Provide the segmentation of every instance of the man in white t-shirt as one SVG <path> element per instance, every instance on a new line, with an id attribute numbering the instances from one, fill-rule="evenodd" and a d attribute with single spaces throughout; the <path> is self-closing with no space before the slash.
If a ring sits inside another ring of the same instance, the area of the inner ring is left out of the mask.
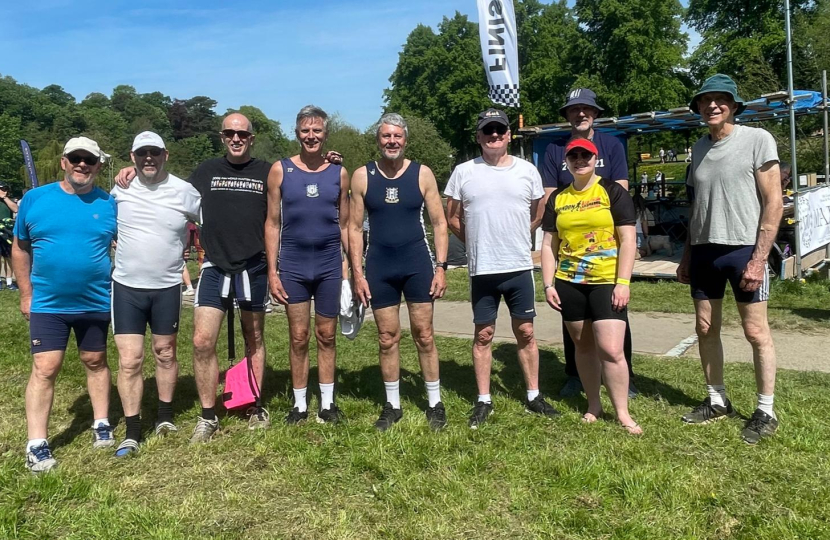
<path id="1" fill-rule="evenodd" d="M 198 221 L 201 196 L 193 186 L 164 170 L 168 154 L 161 136 L 147 130 L 136 137 L 130 155 L 138 175 L 129 189 L 113 188 L 112 194 L 117 204 L 118 236 L 112 292 L 112 320 L 114 337 L 120 356 L 117 385 L 125 416 L 126 436 L 115 452 L 119 458 L 137 451 L 141 436 L 140 414 L 143 386 L 144 335 L 148 324 L 151 330 L 159 400 L 155 433 L 161 435 L 178 430 L 172 421 L 172 401 L 178 373 L 176 343 L 181 302 L 181 287 L 184 264 L 183 255 L 188 221 Z"/>
<path id="2" fill-rule="evenodd" d="M 551 417 L 560 414 L 540 395 L 538 381 L 539 355 L 533 328 L 535 314 L 535 291 L 531 250 L 531 231 L 540 224 L 544 190 L 540 174 L 531 163 L 508 155 L 510 137 L 509 120 L 504 111 L 489 108 L 478 116 L 476 139 L 482 150 L 482 156 L 461 164 L 455 168 L 445 191 L 449 229 L 466 245 L 475 330 L 472 356 L 479 395 L 468 424 L 475 430 L 494 411 L 490 395 L 491 349 L 500 300 L 503 296 L 510 311 L 513 331 L 517 341 L 519 362 L 522 369 L 527 389 L 526 409 L 531 412 Z"/>

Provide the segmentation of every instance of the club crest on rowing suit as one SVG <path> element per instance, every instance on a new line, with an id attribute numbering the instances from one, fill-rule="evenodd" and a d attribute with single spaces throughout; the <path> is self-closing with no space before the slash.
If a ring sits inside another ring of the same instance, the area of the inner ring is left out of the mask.
<path id="1" fill-rule="evenodd" d="M 306 193 L 307 197 L 314 198 L 318 197 L 319 195 L 318 185 L 316 184 L 309 184 L 311 185 L 306 185 Z"/>
<path id="2" fill-rule="evenodd" d="M 398 187 L 386 187 L 386 193 L 385 202 L 387 203 L 394 204 L 399 202 Z"/>

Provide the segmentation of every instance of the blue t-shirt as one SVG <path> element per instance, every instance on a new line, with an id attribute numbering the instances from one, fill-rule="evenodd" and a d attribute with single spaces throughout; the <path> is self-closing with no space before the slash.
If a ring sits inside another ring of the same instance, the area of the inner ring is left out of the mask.
<path id="1" fill-rule="evenodd" d="M 117 230 L 115 200 L 106 192 L 96 187 L 85 195 L 72 195 L 65 192 L 57 182 L 29 191 L 20 202 L 14 234 L 19 240 L 32 242 L 32 269 L 31 278 L 33 289 L 31 311 L 35 313 L 73 313 L 106 312 L 110 311 L 110 276 L 111 270 L 110 247 Z"/>
<path id="2" fill-rule="evenodd" d="M 596 175 L 614 181 L 629 179 L 627 160 L 623 145 L 620 140 L 613 136 L 594 131 L 593 142 L 597 147 L 599 153 L 596 168 Z M 565 161 L 565 147 L 568 141 L 564 141 L 563 144 L 551 143 L 547 146 L 545 153 L 539 168 L 545 188 L 558 188 L 566 186 L 572 183 L 574 179 L 567 167 Z"/>

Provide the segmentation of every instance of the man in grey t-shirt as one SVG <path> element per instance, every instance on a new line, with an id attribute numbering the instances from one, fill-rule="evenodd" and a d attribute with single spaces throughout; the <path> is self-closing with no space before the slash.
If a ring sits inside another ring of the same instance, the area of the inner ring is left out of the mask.
<path id="1" fill-rule="evenodd" d="M 767 319 L 767 301 L 769 297 L 769 279 L 766 261 L 776 236 L 783 212 L 776 145 L 771 135 L 762 129 L 736 125 L 734 117 L 746 108 L 731 77 L 719 74 L 707 80 L 689 105 L 692 111 L 701 115 L 710 131 L 694 145 L 687 183 L 693 200 L 686 248 L 677 273 L 679 282 L 690 284 L 695 306 L 700 355 L 707 386 L 708 398 L 681 418 L 688 423 L 706 423 L 736 414 L 726 395 L 723 377 L 723 350 L 720 334 L 722 322 L 722 304 L 727 281 L 731 284 L 746 337 L 752 347 L 758 390 L 758 406 L 742 432 L 743 441 L 753 444 L 776 431 L 778 423 L 773 407 L 776 361 L 774 346 Z"/>

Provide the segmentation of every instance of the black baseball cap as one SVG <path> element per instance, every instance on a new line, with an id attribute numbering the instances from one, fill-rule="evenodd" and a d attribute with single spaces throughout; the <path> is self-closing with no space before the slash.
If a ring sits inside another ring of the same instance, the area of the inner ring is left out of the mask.
<path id="1" fill-rule="evenodd" d="M 488 124 L 495 123 L 509 127 L 509 119 L 505 112 L 494 108 L 489 108 L 479 114 L 476 129 L 478 131 Z"/>

